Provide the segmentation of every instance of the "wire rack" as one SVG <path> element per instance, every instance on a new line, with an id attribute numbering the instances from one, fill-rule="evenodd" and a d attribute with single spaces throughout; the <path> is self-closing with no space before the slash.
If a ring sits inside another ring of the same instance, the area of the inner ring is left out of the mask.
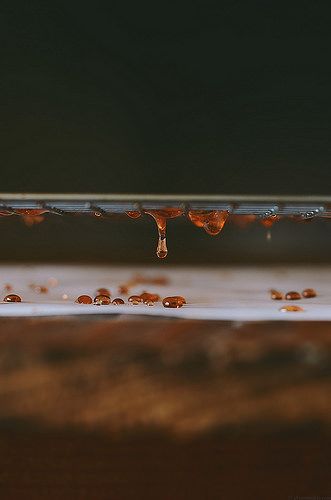
<path id="1" fill-rule="evenodd" d="M 57 215 L 88 214 L 108 215 L 124 213 L 130 211 L 141 211 L 155 209 L 163 209 L 173 207 L 179 207 L 185 211 L 194 210 L 215 210 L 226 211 L 235 215 L 254 215 L 264 218 L 274 215 L 295 216 L 307 219 L 318 217 L 331 218 L 331 197 L 325 196 L 284 196 L 270 195 L 266 196 L 256 195 L 199 195 L 117 194 L 51 194 L 47 193 L 39 194 L 28 193 L 22 194 L 0 193 L 0 212 L 4 212 L 8 215 L 21 215 L 23 210 L 46 210 Z"/>

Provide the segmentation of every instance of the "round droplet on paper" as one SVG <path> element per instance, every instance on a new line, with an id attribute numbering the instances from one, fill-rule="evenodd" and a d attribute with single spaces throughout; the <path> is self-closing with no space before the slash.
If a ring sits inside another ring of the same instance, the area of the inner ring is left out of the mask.
<path id="1" fill-rule="evenodd" d="M 290 291 L 286 293 L 285 298 L 287 300 L 300 300 L 301 298 L 301 296 L 299 292 L 295 291 Z"/>
<path id="2" fill-rule="evenodd" d="M 112 304 L 117 305 L 123 305 L 125 303 L 123 299 L 119 298 L 116 298 L 112 300 Z"/>
<path id="3" fill-rule="evenodd" d="M 271 289 L 270 292 L 270 296 L 272 300 L 283 300 L 283 294 L 280 292 L 274 289 Z"/>
<path id="4" fill-rule="evenodd" d="M 109 296 L 107 295 L 97 295 L 94 299 L 94 304 L 97 305 L 109 305 L 111 302 L 111 300 Z"/>
<path id="5" fill-rule="evenodd" d="M 302 312 L 305 310 L 302 307 L 294 305 L 287 305 L 282 307 L 278 310 L 281 312 Z"/>
<path id="6" fill-rule="evenodd" d="M 35 285 L 33 288 L 34 291 L 39 294 L 43 294 L 48 293 L 48 288 L 44 286 L 40 285 Z"/>
<path id="7" fill-rule="evenodd" d="M 153 293 L 143 292 L 140 296 L 145 304 L 148 301 L 154 302 L 158 302 L 160 300 L 160 296 L 157 294 Z"/>
<path id="8" fill-rule="evenodd" d="M 143 302 L 143 300 L 140 296 L 136 295 L 133 295 L 128 298 L 128 302 L 132 304 L 133 305 L 138 305 L 138 304 Z"/>
<path id="9" fill-rule="evenodd" d="M 304 290 L 303 289 L 302 296 L 305 298 L 313 298 L 317 296 L 317 295 L 316 291 L 312 288 L 308 288 Z"/>
<path id="10" fill-rule="evenodd" d="M 21 297 L 19 295 L 15 294 L 10 294 L 6 296 L 5 296 L 3 300 L 5 302 L 11 303 L 16 302 L 21 302 Z"/>
<path id="11" fill-rule="evenodd" d="M 179 308 L 183 306 L 186 302 L 185 298 L 181 296 L 168 296 L 170 297 L 165 297 L 162 302 L 164 307 L 169 308 Z"/>
<path id="12" fill-rule="evenodd" d="M 81 295 L 76 299 L 76 303 L 83 304 L 91 304 L 92 302 L 92 298 L 88 295 L 83 295 L 85 294 Z"/>

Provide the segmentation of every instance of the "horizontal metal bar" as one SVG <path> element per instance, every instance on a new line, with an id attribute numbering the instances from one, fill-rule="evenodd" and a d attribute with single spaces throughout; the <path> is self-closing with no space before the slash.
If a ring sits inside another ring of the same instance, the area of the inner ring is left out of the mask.
<path id="1" fill-rule="evenodd" d="M 315 196 L 295 196 L 291 197 L 277 196 L 212 195 L 142 195 L 134 194 L 130 195 L 118 194 L 39 194 L 28 193 L 22 194 L 17 193 L 13 194 L 3 193 L 0 197 L 0 211 L 17 214 L 19 210 L 33 210 L 44 209 L 61 216 L 72 213 L 107 215 L 139 210 L 164 209 L 168 207 L 179 207 L 185 210 L 218 210 L 227 211 L 236 215 L 255 215 L 259 217 L 267 217 L 272 215 L 295 216 L 304 218 L 323 217 L 331 218 L 331 197 Z"/>

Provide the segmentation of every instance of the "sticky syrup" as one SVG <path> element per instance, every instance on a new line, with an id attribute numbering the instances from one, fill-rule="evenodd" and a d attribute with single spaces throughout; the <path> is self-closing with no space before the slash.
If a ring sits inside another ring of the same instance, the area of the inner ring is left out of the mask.
<path id="1" fill-rule="evenodd" d="M 285 298 L 287 300 L 300 300 L 301 298 L 301 296 L 299 292 L 295 291 L 290 291 L 286 293 Z"/>
<path id="2" fill-rule="evenodd" d="M 229 211 L 200 211 L 194 210 L 188 212 L 188 217 L 192 223 L 198 227 L 202 227 L 209 235 L 215 236 L 220 233 L 224 226 L 227 220 L 229 215 Z"/>
<path id="3" fill-rule="evenodd" d="M 317 296 L 317 294 L 315 290 L 311 288 L 306 288 L 308 289 L 303 290 L 302 295 L 305 298 L 313 298 Z"/>
<path id="4" fill-rule="evenodd" d="M 123 299 L 119 298 L 116 298 L 112 300 L 112 304 L 117 305 L 123 305 L 125 303 Z"/>
<path id="5" fill-rule="evenodd" d="M 271 299 L 276 300 L 283 300 L 283 294 L 280 292 L 274 289 L 271 289 L 270 291 L 270 295 Z"/>
<path id="6" fill-rule="evenodd" d="M 94 304 L 97 305 L 109 305 L 111 301 L 110 297 L 109 296 L 100 294 L 101 295 L 97 295 L 94 299 Z"/>
<path id="7" fill-rule="evenodd" d="M 143 300 L 140 296 L 136 295 L 133 295 L 128 298 L 128 302 L 132 304 L 133 305 L 138 305 L 138 304 L 143 302 Z"/>
<path id="8" fill-rule="evenodd" d="M 179 308 L 183 306 L 186 302 L 185 298 L 181 296 L 168 296 L 170 297 L 165 297 L 162 302 L 164 307 L 169 308 Z"/>
<path id="9" fill-rule="evenodd" d="M 161 210 L 145 210 L 144 212 L 154 218 L 157 225 L 158 233 L 158 243 L 156 253 L 158 258 L 163 259 L 167 256 L 168 253 L 166 239 L 166 229 L 167 219 L 171 218 L 175 218 L 183 214 L 183 210 L 179 208 L 169 208 Z"/>
<path id="10" fill-rule="evenodd" d="M 17 302 L 21 302 L 21 297 L 19 295 L 15 294 L 10 294 L 6 296 L 5 296 L 3 300 L 5 302 L 12 302 L 10 303 Z"/>
<path id="11" fill-rule="evenodd" d="M 144 303 L 151 302 L 157 302 L 160 300 L 160 296 L 157 294 L 153 293 L 143 292 L 140 296 L 142 300 Z"/>
<path id="12" fill-rule="evenodd" d="M 41 294 L 48 293 L 48 288 L 44 286 L 40 285 L 35 285 L 33 288 L 33 290 L 37 293 Z"/>
<path id="13" fill-rule="evenodd" d="M 140 217 L 142 215 L 140 211 L 129 211 L 125 212 L 127 216 L 129 216 L 131 218 L 136 219 Z"/>
<path id="14" fill-rule="evenodd" d="M 92 302 L 92 298 L 90 296 L 86 295 L 81 295 L 76 299 L 76 303 L 83 304 L 91 304 Z"/>
<path id="15" fill-rule="evenodd" d="M 283 306 L 278 310 L 281 312 L 302 312 L 305 310 L 302 307 L 294 305 L 285 305 L 287 306 Z"/>

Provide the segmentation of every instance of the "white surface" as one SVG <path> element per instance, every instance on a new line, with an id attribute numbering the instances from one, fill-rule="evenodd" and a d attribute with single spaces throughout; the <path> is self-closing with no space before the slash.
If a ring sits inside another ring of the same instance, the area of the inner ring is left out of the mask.
<path id="1" fill-rule="evenodd" d="M 293 267 L 216 267 L 207 269 L 163 266 L 145 267 L 49 265 L 45 266 L 31 266 L 2 265 L 0 269 L 0 288 L 7 282 L 13 286 L 13 292 L 7 292 L 2 288 L 2 298 L 9 293 L 17 293 L 22 297 L 23 303 L 0 303 L 0 316 L 37 316 L 93 314 L 139 314 L 198 319 L 213 319 L 243 321 L 274 320 L 331 320 L 331 266 Z M 169 278 L 169 285 L 138 285 L 131 290 L 131 294 L 140 293 L 145 290 L 157 293 L 162 297 L 173 295 L 183 295 L 189 303 L 180 309 L 166 309 L 160 303 L 150 307 L 145 305 L 101 306 L 76 304 L 75 300 L 79 294 L 88 294 L 93 297 L 97 288 L 106 287 L 111 290 L 113 298 L 119 296 L 117 292 L 118 285 L 124 283 L 138 273 L 148 276 L 165 276 Z M 294 301 L 274 301 L 270 299 L 269 288 L 275 288 L 283 292 L 294 290 L 301 291 L 307 287 L 315 288 L 318 294 L 317 298 Z M 28 284 L 46 285 L 49 277 L 58 279 L 59 285 L 50 289 L 48 294 L 36 294 Z M 280 312 L 279 308 L 285 304 L 298 305 L 304 308 L 304 312 Z M 68 300 L 62 300 L 62 294 L 68 294 Z"/>

